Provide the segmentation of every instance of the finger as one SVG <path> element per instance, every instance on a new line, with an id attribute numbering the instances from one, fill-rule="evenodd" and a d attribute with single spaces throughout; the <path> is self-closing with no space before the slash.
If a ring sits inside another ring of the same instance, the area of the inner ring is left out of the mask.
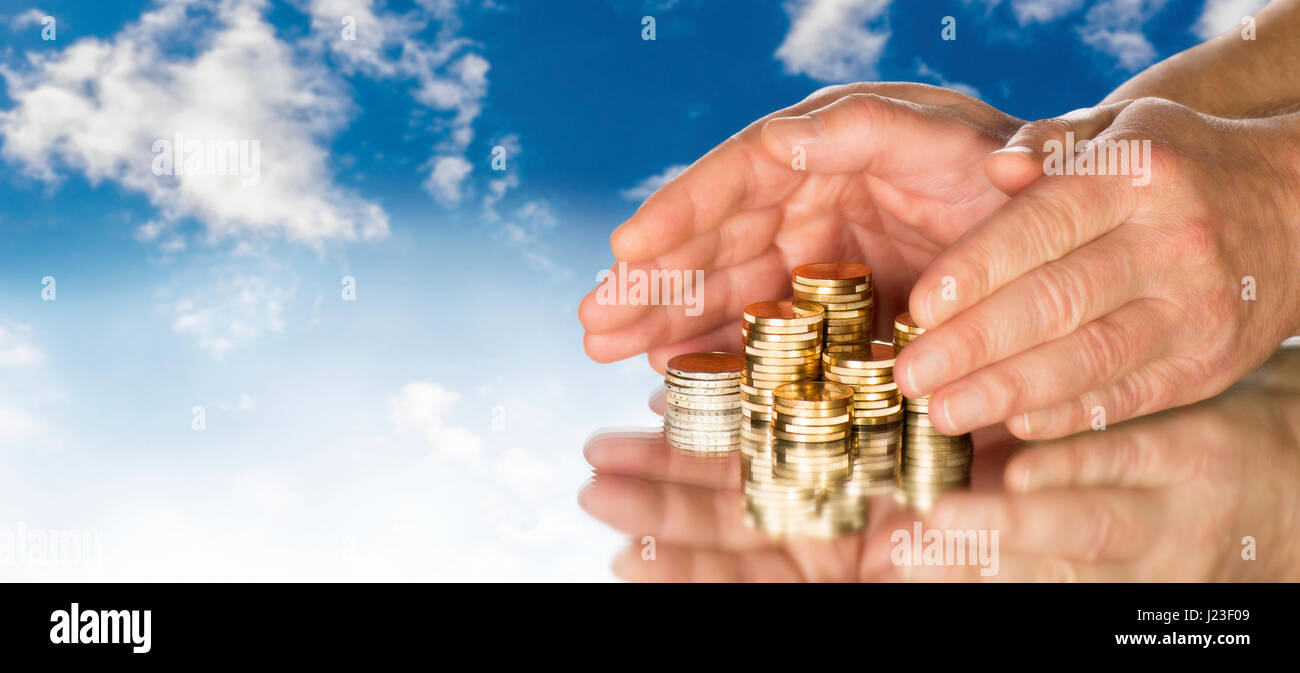
<path id="1" fill-rule="evenodd" d="M 1111 124 L 1116 116 L 1129 102 L 1123 101 L 1093 108 L 1079 109 L 1056 118 L 1032 122 L 1021 127 L 1002 149 L 990 154 L 985 161 L 985 173 L 991 183 L 1003 193 L 1014 196 L 1044 175 L 1043 159 L 1053 146 L 1060 148 L 1093 138 Z"/>
<path id="2" fill-rule="evenodd" d="M 618 577 L 631 582 L 796 582 L 804 580 L 802 574 L 790 558 L 778 549 L 757 550 L 738 553 L 706 549 L 695 549 L 678 545 L 654 543 L 652 553 L 649 544 L 634 540 L 632 544 L 617 556 L 613 563 L 613 571 Z"/>
<path id="3" fill-rule="evenodd" d="M 918 173 L 932 173 L 935 165 L 951 162 L 961 156 L 981 157 L 987 153 L 990 140 L 987 135 L 949 108 L 932 106 L 870 93 L 856 93 L 841 98 L 822 108 L 797 116 L 778 117 L 767 122 L 762 131 L 763 145 L 773 161 L 782 162 L 790 168 L 793 160 L 802 155 L 809 173 L 838 174 L 862 171 L 887 179 L 901 178 L 912 187 Z"/>
<path id="4" fill-rule="evenodd" d="M 665 373 L 667 361 L 681 353 L 704 352 L 741 352 L 741 326 L 744 320 L 733 320 L 709 332 L 695 336 L 685 340 L 652 348 L 648 353 L 649 362 L 654 371 Z"/>
<path id="5" fill-rule="evenodd" d="M 1163 500 L 1147 492 L 1123 489 L 1057 490 L 1028 493 L 981 494 L 966 492 L 956 492 L 943 495 L 925 519 L 926 527 L 947 533 L 958 531 L 982 534 L 988 549 L 992 549 L 995 531 L 997 548 L 1000 552 L 1061 558 L 1087 563 L 1134 559 L 1148 549 L 1166 521 Z M 961 538 L 970 546 L 978 541 Z"/>
<path id="6" fill-rule="evenodd" d="M 1049 408 L 1009 417 L 1007 424 L 1012 433 L 1023 439 L 1053 439 L 1091 428 L 1101 430 L 1121 421 L 1205 398 L 1227 387 L 1223 375 L 1208 375 L 1203 371 L 1189 370 L 1187 361 L 1172 357 L 1165 357 L 1153 361 L 1110 384 Z"/>
<path id="7" fill-rule="evenodd" d="M 760 549 L 772 545 L 770 538 L 744 522 L 744 507 L 740 490 L 720 490 L 646 481 L 641 479 L 616 475 L 599 475 L 584 487 L 579 496 L 579 505 L 593 517 L 620 531 L 637 537 L 648 535 L 667 543 L 730 550 Z"/>
<path id="8" fill-rule="evenodd" d="M 626 358 L 665 344 L 676 343 L 713 330 L 736 319 L 749 304 L 775 297 L 788 297 L 791 293 L 786 260 L 778 249 L 772 248 L 767 253 L 745 263 L 706 275 L 693 301 L 677 305 L 655 307 L 632 324 L 601 334 L 586 333 L 584 337 L 584 347 L 589 357 L 598 362 L 610 362 Z"/>
<path id="9" fill-rule="evenodd" d="M 1192 450 L 1171 440 L 1168 425 L 1115 428 L 1106 432 L 1086 433 L 1045 444 L 1032 445 L 1011 458 L 1005 472 L 1005 485 L 1008 490 L 1026 492 L 1057 488 L 1107 486 L 1133 488 L 1154 488 L 1191 479 L 1205 469 L 1205 452 Z"/>
<path id="10" fill-rule="evenodd" d="M 1134 191 L 1126 176 L 1054 176 L 1038 182 L 971 229 L 959 240 L 938 255 L 918 280 L 911 294 L 909 304 L 912 315 L 923 328 L 933 328 L 983 300 L 1015 279 L 1044 264 L 1058 259 L 1105 234 L 1123 222 L 1134 209 Z"/>
<path id="11" fill-rule="evenodd" d="M 1067 334 L 1129 302 L 1145 289 L 1148 275 L 1138 256 L 1144 233 L 1142 229 L 1121 227 L 1092 243 L 1027 273 L 937 328 L 922 334 L 899 355 L 900 389 L 912 398 L 932 393 L 941 386 L 977 370 Z M 956 300 L 957 288 L 944 299 Z"/>
<path id="12" fill-rule="evenodd" d="M 1130 303 L 1081 327 L 1072 333 L 983 368 L 941 388 L 933 394 L 930 404 L 932 421 L 939 430 L 951 435 L 1005 420 L 1015 415 L 1053 406 L 1115 381 L 1137 370 L 1147 363 L 1170 352 L 1180 337 L 1172 326 L 1179 322 L 1166 314 L 1167 305 L 1155 299 L 1142 299 Z"/>
<path id="13" fill-rule="evenodd" d="M 588 332 L 605 333 L 634 322 L 653 309 L 644 296 L 637 302 L 631 293 L 633 284 L 648 279 L 656 279 L 661 303 L 671 304 L 685 288 L 685 279 L 701 272 L 707 275 L 750 260 L 771 249 L 781 219 L 781 212 L 774 208 L 738 213 L 718 228 L 690 239 L 675 249 L 651 259 L 636 263 L 616 262 L 604 276 L 604 281 L 588 293 L 579 304 L 579 320 Z"/>
<path id="14" fill-rule="evenodd" d="M 713 229 L 730 216 L 740 211 L 767 207 L 776 204 L 801 182 L 805 174 L 790 170 L 789 163 L 775 160 L 761 147 L 756 132 L 747 131 L 737 135 L 715 148 L 649 197 L 631 218 L 616 229 L 611 236 L 611 248 L 617 259 L 630 262 L 646 260 L 674 249 L 698 234 Z"/>
<path id="15" fill-rule="evenodd" d="M 601 433 L 592 438 L 584 448 L 584 457 L 599 475 L 614 475 L 632 477 L 653 482 L 669 482 L 683 485 L 722 490 L 726 489 L 737 490 L 741 487 L 739 452 L 734 451 L 718 456 L 693 456 L 671 449 L 661 432 L 632 438 L 622 433 Z"/>

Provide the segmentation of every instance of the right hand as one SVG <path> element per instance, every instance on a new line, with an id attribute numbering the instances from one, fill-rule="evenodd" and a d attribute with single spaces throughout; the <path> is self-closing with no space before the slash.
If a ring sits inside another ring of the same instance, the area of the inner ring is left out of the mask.
<path id="1" fill-rule="evenodd" d="M 965 94 L 918 83 L 862 83 L 822 89 L 797 105 L 762 118 L 717 147 L 651 196 L 610 238 L 615 257 L 633 269 L 703 270 L 702 315 L 687 316 L 683 306 L 601 305 L 594 290 L 580 302 L 579 317 L 587 331 L 583 344 L 592 360 L 610 362 L 646 352 L 653 368 L 662 373 L 668 359 L 681 352 L 737 349 L 743 308 L 753 302 L 791 297 L 790 277 L 794 266 L 818 261 L 855 261 L 872 267 L 879 335 L 886 333 L 894 315 L 905 310 L 912 283 L 937 253 L 1008 199 L 985 178 L 983 163 L 989 153 L 1002 147 L 1023 122 Z M 798 146 L 803 148 L 806 170 L 792 169 Z"/>

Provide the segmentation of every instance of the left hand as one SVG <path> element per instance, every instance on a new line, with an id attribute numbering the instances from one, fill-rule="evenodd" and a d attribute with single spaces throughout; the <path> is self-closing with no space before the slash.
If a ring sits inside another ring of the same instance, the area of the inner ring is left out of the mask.
<path id="1" fill-rule="evenodd" d="M 1228 120 L 1207 116 L 1166 100 L 1143 99 L 1112 104 L 1025 126 L 985 164 L 991 182 L 1014 198 L 937 256 L 915 285 L 910 298 L 911 314 L 926 331 L 898 356 L 899 387 L 909 396 L 933 393 L 930 408 L 935 426 L 951 435 L 1001 421 L 1019 438 L 1052 438 L 1203 399 L 1221 391 L 1267 357 L 1300 323 L 1300 149 L 1295 115 L 1256 120 Z M 1123 164 L 1105 166 L 1108 175 L 1043 175 L 1048 140 L 1063 140 L 1067 131 L 1094 147 L 1117 148 L 1120 140 L 1144 159 L 1139 174 L 1116 174 Z"/>

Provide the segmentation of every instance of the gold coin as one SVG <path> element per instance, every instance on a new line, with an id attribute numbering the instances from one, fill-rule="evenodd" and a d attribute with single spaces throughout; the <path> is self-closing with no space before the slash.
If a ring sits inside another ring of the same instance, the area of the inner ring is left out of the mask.
<path id="1" fill-rule="evenodd" d="M 867 369 L 879 369 L 892 368 L 896 359 L 896 348 L 888 344 L 872 342 L 869 349 L 854 352 L 829 354 L 824 357 L 833 365 L 844 368 Z"/>
<path id="2" fill-rule="evenodd" d="M 849 419 L 852 414 L 842 413 L 837 416 L 818 416 L 814 417 L 806 416 L 792 416 L 788 413 L 781 412 L 779 408 L 771 412 L 774 420 L 789 425 L 805 425 L 809 426 L 832 425 L 844 425 Z"/>
<path id="3" fill-rule="evenodd" d="M 785 405 L 774 399 L 771 407 L 774 412 L 780 413 L 793 418 L 813 418 L 832 417 L 849 414 L 852 408 L 851 404 L 847 404 L 843 406 L 827 408 L 814 409 L 790 407 Z"/>
<path id="4" fill-rule="evenodd" d="M 881 376 L 873 377 L 855 376 L 841 373 L 833 368 L 823 365 L 822 370 L 822 375 L 825 380 L 852 386 L 870 386 L 886 384 L 894 384 L 894 378 L 891 376 Z"/>
<path id="5" fill-rule="evenodd" d="M 761 357 L 804 357 L 813 356 L 820 357 L 822 350 L 818 347 L 779 349 L 763 348 L 746 345 L 744 349 L 746 354 Z"/>
<path id="6" fill-rule="evenodd" d="M 668 372 L 684 378 L 725 378 L 739 374 L 745 364 L 738 354 L 719 352 L 697 352 L 677 355 L 669 360 L 666 366 Z"/>
<path id="7" fill-rule="evenodd" d="M 832 286 L 855 285 L 869 282 L 871 277 L 871 269 L 865 265 L 848 262 L 822 262 L 801 265 L 793 269 L 792 280 L 804 284 L 820 286 Z"/>
<path id="8" fill-rule="evenodd" d="M 756 373 L 791 374 L 798 373 L 813 375 L 817 375 L 820 369 L 816 362 L 810 364 L 794 365 L 767 365 L 752 363 L 749 366 L 749 371 Z"/>
<path id="9" fill-rule="evenodd" d="M 833 434 L 824 434 L 814 435 L 802 433 L 788 433 L 784 430 L 777 430 L 772 428 L 772 438 L 788 440 L 786 442 L 800 442 L 805 443 L 828 442 L 839 442 L 849 435 L 848 430 Z"/>
<path id="10" fill-rule="evenodd" d="M 783 347 L 788 344 L 793 345 L 803 342 L 809 342 L 820 341 L 822 336 L 820 330 L 794 334 L 765 334 L 752 331 L 742 328 L 742 336 L 746 344 L 753 344 L 761 342 L 767 342 L 779 344 Z"/>
<path id="11" fill-rule="evenodd" d="M 853 310 L 842 310 L 826 311 L 825 315 L 825 319 L 831 320 L 850 319 L 865 319 L 872 315 L 872 309 L 868 308 L 862 308 Z"/>
<path id="12" fill-rule="evenodd" d="M 815 303 L 800 301 L 774 301 L 760 302 L 747 306 L 744 313 L 744 320 L 749 323 L 784 326 L 794 326 L 819 324 L 824 316 L 824 309 Z"/>
<path id="13" fill-rule="evenodd" d="M 747 364 L 762 365 L 786 366 L 799 365 L 811 365 L 818 362 L 817 356 L 789 357 L 769 357 L 746 354 L 745 359 Z"/>
<path id="14" fill-rule="evenodd" d="M 793 407 L 824 408 L 841 405 L 852 398 L 852 390 L 846 386 L 831 382 L 811 381 L 806 381 L 784 386 L 774 391 L 774 397 L 780 399 L 787 405 Z"/>
<path id="15" fill-rule="evenodd" d="M 754 382 L 758 382 L 762 381 L 790 383 L 806 381 L 816 377 L 817 372 L 814 370 L 785 373 L 749 372 L 749 378 Z"/>
<path id="16" fill-rule="evenodd" d="M 855 390 L 853 398 L 855 402 L 866 401 L 892 400 L 901 402 L 902 397 L 900 392 L 895 389 L 886 391 L 874 392 L 860 392 Z"/>
<path id="17" fill-rule="evenodd" d="M 901 408 L 901 400 L 894 398 L 886 398 L 888 399 L 870 400 L 854 400 L 854 412 L 863 412 L 869 410 L 877 410 L 896 407 Z"/>
<path id="18" fill-rule="evenodd" d="M 895 330 L 911 334 L 919 334 L 925 332 L 924 328 L 919 327 L 912 318 L 910 312 L 904 312 L 896 317 L 895 322 Z"/>
<path id="19" fill-rule="evenodd" d="M 870 293 L 857 293 L 835 294 L 815 293 L 796 290 L 794 293 L 795 298 L 820 304 L 825 308 L 830 304 L 836 304 L 834 305 L 853 303 L 873 301 L 873 298 Z"/>

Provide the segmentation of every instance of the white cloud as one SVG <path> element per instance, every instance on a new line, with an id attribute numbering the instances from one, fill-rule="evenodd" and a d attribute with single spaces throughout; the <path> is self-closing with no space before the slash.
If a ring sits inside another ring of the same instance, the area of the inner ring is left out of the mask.
<path id="1" fill-rule="evenodd" d="M 1103 0 L 1089 9 L 1084 26 L 1078 29 L 1084 43 L 1113 57 L 1123 69 L 1135 71 L 1150 64 L 1156 60 L 1158 53 L 1142 31 L 1143 25 L 1163 9 L 1168 0 Z"/>
<path id="2" fill-rule="evenodd" d="M 41 25 L 43 20 L 47 13 L 37 8 L 33 8 L 13 16 L 9 23 L 11 28 L 18 30 L 31 26 L 37 25 Z"/>
<path id="3" fill-rule="evenodd" d="M 258 276 L 238 276 L 222 282 L 206 294 L 177 301 L 170 307 L 174 315 L 172 326 L 174 333 L 191 336 L 197 345 L 219 360 L 231 351 L 252 342 L 263 334 L 284 332 L 285 323 L 283 312 L 285 304 L 295 293 L 295 289 L 276 286 L 268 279 Z"/>
<path id="4" fill-rule="evenodd" d="M 1194 34 L 1201 39 L 1210 39 L 1230 29 L 1240 26 L 1241 19 L 1247 16 L 1252 15 L 1266 4 L 1268 0 L 1205 0 L 1202 12 L 1193 29 Z"/>
<path id="5" fill-rule="evenodd" d="M 27 367 L 39 365 L 44 362 L 44 357 L 40 351 L 26 341 L 22 335 L 28 332 L 27 327 L 19 325 L 13 328 L 0 325 L 0 367 Z"/>
<path id="6" fill-rule="evenodd" d="M 668 167 L 660 173 L 647 177 L 632 187 L 620 191 L 620 196 L 626 200 L 638 202 L 643 201 L 660 188 L 688 168 L 689 164 L 676 164 Z"/>
<path id="7" fill-rule="evenodd" d="M 555 261 L 546 250 L 542 243 L 544 235 L 555 228 L 559 223 L 546 200 L 534 200 L 526 203 L 517 210 L 513 217 L 502 226 L 501 232 L 508 245 L 518 250 L 533 269 L 540 271 L 558 280 L 570 280 L 573 276 L 572 271 Z"/>
<path id="8" fill-rule="evenodd" d="M 494 172 L 500 176 L 489 181 L 488 190 L 483 199 L 484 218 L 490 222 L 495 222 L 499 220 L 500 216 L 496 209 L 496 205 L 503 199 L 509 190 L 518 187 L 519 181 L 516 162 L 522 153 L 522 148 L 518 134 L 507 134 L 496 141 L 493 148 L 493 153 L 499 148 L 504 151 L 505 166 L 506 170 L 502 172 Z M 491 158 L 495 162 L 495 155 Z"/>
<path id="9" fill-rule="evenodd" d="M 891 0 L 792 0 L 785 5 L 791 20 L 791 28 L 775 54 L 790 74 L 803 74 L 818 80 L 832 82 L 876 79 L 876 67 L 890 34 L 883 22 Z"/>
<path id="10" fill-rule="evenodd" d="M 433 161 L 433 169 L 424 183 L 424 188 L 441 203 L 448 206 L 453 206 L 459 203 L 463 196 L 462 186 L 473 167 L 467 159 L 460 155 L 437 156 Z"/>
<path id="11" fill-rule="evenodd" d="M 430 171 L 425 183 L 426 190 L 445 206 L 458 205 L 464 196 L 463 183 L 470 170 L 464 154 L 474 136 L 473 124 L 481 112 L 488 85 L 489 61 L 470 50 L 471 41 L 457 35 L 459 26 L 455 0 L 422 0 L 419 4 L 439 24 L 436 36 L 430 44 L 418 36 L 430 26 L 430 21 L 418 13 L 398 14 L 376 11 L 370 2 L 361 3 L 354 0 L 311 0 L 309 7 L 313 31 L 319 41 L 326 45 L 343 71 L 350 74 L 358 72 L 374 78 L 412 80 L 415 84 L 411 97 L 426 107 L 451 114 L 436 123 L 447 135 L 434 148 L 434 156 L 426 163 Z M 343 39 L 343 23 L 345 16 L 355 23 L 355 39 Z"/>
<path id="12" fill-rule="evenodd" d="M 452 456 L 472 461 L 477 460 L 482 441 L 476 434 L 452 423 L 453 411 L 460 398 L 459 393 L 432 382 L 418 381 L 406 384 L 394 395 L 388 399 L 389 419 L 400 432 L 411 432 L 419 434 L 432 446 L 437 454 Z"/>
<path id="13" fill-rule="evenodd" d="M 388 217 L 379 207 L 333 184 L 326 166 L 326 141 L 346 120 L 347 105 L 324 66 L 302 63 L 263 18 L 264 3 L 259 0 L 225 0 L 217 5 L 160 0 L 159 6 L 108 39 L 85 38 L 58 52 L 36 54 L 22 71 L 3 70 L 14 107 L 0 114 L 1 153 L 41 180 L 56 182 L 60 167 L 81 171 L 93 182 L 108 180 L 145 195 L 168 221 L 190 216 L 201 220 L 213 238 L 242 234 L 274 234 L 314 245 L 328 239 L 377 238 L 388 233 Z M 173 140 L 178 131 L 192 141 L 258 140 L 260 181 L 249 187 L 239 175 L 155 175 L 155 140 Z M 179 39 L 200 47 L 191 57 L 166 50 Z"/>
<path id="14" fill-rule="evenodd" d="M 1023 26 L 1032 23 L 1045 23 L 1057 20 L 1063 16 L 1079 9 L 1083 4 L 1083 0 L 1011 0 L 1010 6 L 1019 24 Z"/>

